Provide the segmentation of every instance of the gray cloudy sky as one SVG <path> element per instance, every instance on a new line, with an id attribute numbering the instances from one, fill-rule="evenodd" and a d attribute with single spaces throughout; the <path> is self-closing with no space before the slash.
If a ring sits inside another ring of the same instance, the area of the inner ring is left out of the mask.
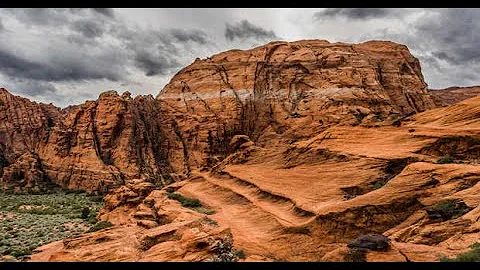
<path id="1" fill-rule="evenodd" d="M 101 92 L 112 89 L 122 92 L 127 90 L 135 94 L 151 94 L 155 96 L 178 70 L 194 61 L 196 57 L 203 58 L 222 51 L 236 48 L 247 49 L 275 40 L 326 39 L 332 42 L 361 42 L 373 39 L 390 40 L 407 45 L 413 54 L 420 59 L 425 79 L 431 88 L 442 88 L 455 85 L 461 86 L 480 85 L 480 29 L 480 9 L 387 9 L 383 8 L 273 9 L 132 9 L 78 8 L 56 9 L 5 9 L 0 9 L 0 87 L 5 87 L 15 94 L 62 107 L 83 102 L 88 99 L 96 99 Z"/>

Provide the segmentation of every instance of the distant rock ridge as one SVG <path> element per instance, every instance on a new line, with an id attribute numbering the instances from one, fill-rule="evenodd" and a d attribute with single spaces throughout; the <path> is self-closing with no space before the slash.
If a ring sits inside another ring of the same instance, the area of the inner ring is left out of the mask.
<path id="1" fill-rule="evenodd" d="M 443 89 L 430 89 L 429 92 L 434 101 L 435 105 L 441 107 L 451 105 L 470 98 L 480 95 L 480 86 L 461 87 L 455 86 L 454 87 L 450 87 Z"/>

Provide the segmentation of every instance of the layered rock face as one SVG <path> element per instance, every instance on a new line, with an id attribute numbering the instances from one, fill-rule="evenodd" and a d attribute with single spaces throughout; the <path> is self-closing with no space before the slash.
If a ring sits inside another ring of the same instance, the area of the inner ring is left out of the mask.
<path id="1" fill-rule="evenodd" d="M 37 173 L 41 179 L 35 176 L 35 182 L 43 181 L 56 183 L 64 188 L 105 192 L 111 188 L 121 185 L 127 179 L 146 177 L 152 182 L 165 184 L 179 178 L 184 172 L 183 159 L 183 151 L 176 151 L 183 145 L 174 130 L 175 124 L 167 117 L 161 117 L 166 113 L 158 101 L 151 96 L 140 96 L 134 99 L 127 93 L 121 96 L 113 91 L 102 93 L 97 101 L 89 101 L 78 106 L 71 107 L 62 111 L 52 106 L 40 105 L 12 95 L 3 90 L 3 103 L 9 105 L 1 112 L 4 116 L 2 123 L 2 135 L 4 139 L 0 145 L 4 159 L 3 174 L 1 180 L 4 188 L 15 187 L 17 182 L 24 181 L 26 187 L 33 187 L 27 171 L 37 168 Z M 15 163 L 24 163 L 23 159 L 17 157 L 31 152 L 36 158 L 37 166 L 27 166 Z"/>
<path id="2" fill-rule="evenodd" d="M 235 134 L 245 134 L 261 145 L 273 144 L 304 139 L 324 130 L 329 126 L 340 124 L 352 125 L 367 124 L 376 125 L 388 119 L 387 123 L 403 115 L 426 110 L 435 106 L 427 91 L 418 60 L 409 53 L 407 47 L 392 42 L 374 41 L 357 44 L 334 43 L 318 40 L 306 40 L 295 42 L 275 42 L 249 50 L 234 50 L 221 53 L 203 60 L 199 59 L 176 74 L 156 98 L 177 109 L 179 116 L 187 114 L 198 119 L 194 121 L 179 121 L 181 131 L 188 131 L 187 140 L 195 140 L 202 153 L 193 154 L 192 162 L 198 164 L 207 158 L 215 160 L 225 157 L 224 153 L 229 151 L 227 144 Z"/>
<path id="3" fill-rule="evenodd" d="M 382 99 L 400 113 L 418 112 L 435 107 L 428 95 L 418 59 L 412 56 L 406 46 L 387 41 L 372 41 L 359 44 L 331 43 L 319 40 L 304 40 L 295 42 L 274 42 L 246 51 L 234 50 L 221 53 L 203 60 L 198 59 L 175 75 L 172 80 L 157 97 L 163 99 L 171 97 L 178 98 L 181 93 L 183 102 L 195 99 L 221 98 L 223 96 L 238 96 L 240 100 L 251 95 L 255 100 L 276 99 L 284 102 L 291 111 L 295 110 L 295 101 L 309 95 L 333 96 L 336 91 L 348 89 L 349 93 L 365 92 L 371 101 Z"/>
<path id="4" fill-rule="evenodd" d="M 6 89 L 0 88 L 0 182 L 4 188 L 15 188 L 40 186 L 48 181 L 38 156 L 35 151 L 44 143 L 55 124 L 61 117 L 60 109 L 52 105 L 40 104 L 21 97 L 11 95 Z"/>
<path id="5" fill-rule="evenodd" d="M 440 107 L 445 106 L 452 105 L 461 101 L 480 95 L 480 86 L 473 86 L 471 87 L 451 87 L 443 89 L 429 89 L 429 93 L 433 99 L 435 104 Z"/>

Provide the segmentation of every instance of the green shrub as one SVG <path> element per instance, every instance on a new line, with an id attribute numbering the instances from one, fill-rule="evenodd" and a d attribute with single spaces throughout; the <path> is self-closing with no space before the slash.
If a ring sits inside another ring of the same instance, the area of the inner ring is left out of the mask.
<path id="1" fill-rule="evenodd" d="M 86 232 L 94 232 L 103 229 L 108 228 L 113 226 L 113 224 L 107 221 L 101 221 L 97 223 Z"/>
<path id="2" fill-rule="evenodd" d="M 445 156 L 444 156 L 440 158 L 435 162 L 438 164 L 447 164 L 454 163 L 454 158 L 448 155 L 447 155 Z"/>
<path id="3" fill-rule="evenodd" d="M 450 259 L 444 256 L 441 256 L 440 261 L 443 262 L 480 262 L 480 243 L 476 243 L 471 246 L 470 245 L 471 250 L 464 253 L 460 254 L 455 258 Z"/>
<path id="4" fill-rule="evenodd" d="M 372 188 L 374 189 L 372 190 L 376 190 L 384 186 L 388 181 L 387 179 L 384 179 L 377 181 L 373 184 Z"/>
<path id="5" fill-rule="evenodd" d="M 429 218 L 433 219 L 440 218 L 444 220 L 448 220 L 457 218 L 467 213 L 470 209 L 463 201 L 459 200 L 448 199 L 440 202 L 435 205 L 426 211 L 428 212 Z"/>
<path id="6" fill-rule="evenodd" d="M 209 239 L 209 245 L 214 253 L 215 255 L 205 261 L 209 262 L 234 262 L 238 261 L 239 251 L 233 248 L 233 239 L 229 236 L 227 236 L 222 239 L 218 240 Z M 243 251 L 239 254 L 245 256 Z"/>
<path id="7" fill-rule="evenodd" d="M 23 248 L 19 249 L 11 249 L 6 251 L 10 253 L 8 254 L 14 257 L 18 257 L 27 255 L 31 255 L 32 254 L 32 250 L 28 248 Z"/>
<path id="8" fill-rule="evenodd" d="M 183 195 L 176 193 L 167 193 L 168 198 L 176 200 L 180 202 L 183 207 L 191 208 L 200 207 L 202 206 L 201 202 L 197 199 L 193 198 L 185 197 Z"/>
<path id="9" fill-rule="evenodd" d="M 89 216 L 90 212 L 90 208 L 86 207 L 85 206 L 82 210 L 80 218 L 81 217 L 83 219 L 87 219 Z"/>
<path id="10" fill-rule="evenodd" d="M 86 193 L 86 191 L 82 189 L 74 190 L 67 189 L 66 191 L 65 189 L 65 194 L 81 194 Z"/>

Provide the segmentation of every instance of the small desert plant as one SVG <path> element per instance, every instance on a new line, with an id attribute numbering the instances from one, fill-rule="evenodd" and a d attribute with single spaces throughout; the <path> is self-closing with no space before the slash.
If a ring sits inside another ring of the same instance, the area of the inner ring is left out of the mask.
<path id="1" fill-rule="evenodd" d="M 90 212 L 90 208 L 86 207 L 85 206 L 82 210 L 80 218 L 81 217 L 83 219 L 87 219 L 89 216 Z"/>
<path id="2" fill-rule="evenodd" d="M 440 158 L 435 162 L 438 164 L 447 164 L 454 163 L 454 158 L 448 155 L 447 155 L 445 156 L 444 156 Z"/>
<path id="3" fill-rule="evenodd" d="M 214 256 L 206 260 L 206 261 L 211 262 L 234 262 L 238 261 L 239 256 L 239 251 L 235 250 L 233 247 L 233 239 L 229 236 L 227 236 L 220 240 L 217 240 L 209 239 L 209 245 L 212 246 L 212 250 L 215 254 Z M 240 254 L 241 255 L 245 256 L 244 252 L 242 250 Z"/>
<path id="4" fill-rule="evenodd" d="M 201 202 L 197 199 L 193 198 L 185 197 L 183 195 L 176 193 L 167 193 L 168 198 L 176 200 L 180 202 L 183 207 L 191 208 L 200 207 L 202 206 Z"/>
<path id="5" fill-rule="evenodd" d="M 381 179 L 383 180 L 379 180 L 375 182 L 374 183 L 372 187 L 374 191 L 375 190 L 376 190 L 384 186 L 388 181 L 387 179 Z"/>
<path id="6" fill-rule="evenodd" d="M 99 221 L 101 222 L 97 222 L 94 226 L 90 228 L 87 232 L 93 232 L 98 231 L 102 229 L 108 228 L 113 226 L 113 224 L 107 221 Z"/>

